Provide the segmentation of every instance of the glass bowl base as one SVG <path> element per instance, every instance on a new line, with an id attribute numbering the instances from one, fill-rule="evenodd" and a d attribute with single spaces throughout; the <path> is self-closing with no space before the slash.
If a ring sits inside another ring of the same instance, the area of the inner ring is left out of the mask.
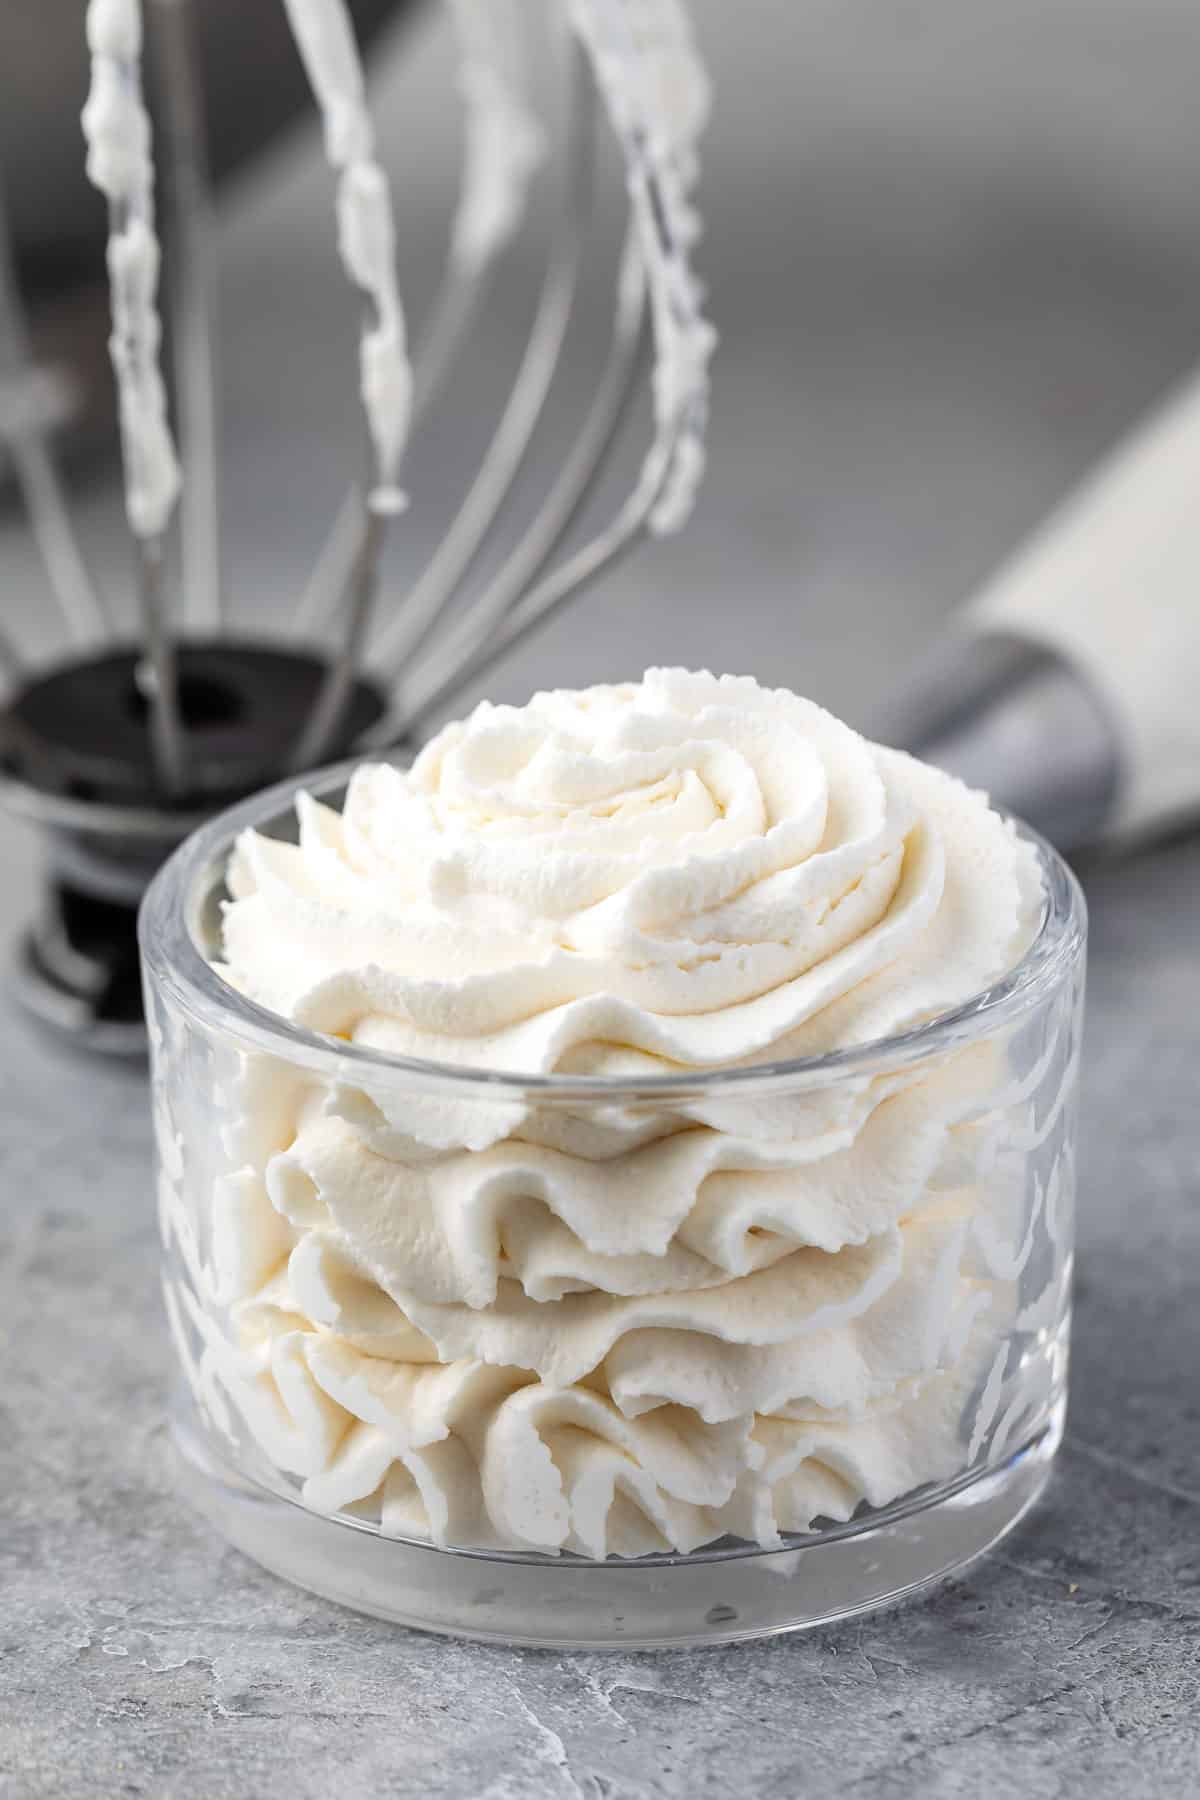
<path id="1" fill-rule="evenodd" d="M 447 1550 L 423 1543 L 389 1538 L 344 1516 L 335 1519 L 310 1512 L 284 1493 L 248 1479 L 216 1456 L 195 1415 L 175 1418 L 181 1489 L 232 1544 L 270 1571 L 331 1601 L 408 1627 L 486 1642 L 561 1649 L 626 1650 L 727 1643 L 826 1625 L 912 1596 L 982 1555 L 1020 1521 L 1044 1489 L 1062 1433 L 1064 1407 L 1060 1401 L 1040 1431 L 1001 1463 L 827 1531 L 794 1538 L 783 1549 L 766 1551 L 742 1545 L 627 1561 Z"/>

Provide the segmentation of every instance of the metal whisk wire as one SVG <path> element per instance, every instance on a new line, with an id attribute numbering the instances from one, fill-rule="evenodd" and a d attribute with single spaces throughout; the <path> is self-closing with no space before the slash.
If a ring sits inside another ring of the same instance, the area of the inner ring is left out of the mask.
<path id="1" fill-rule="evenodd" d="M 540 421 L 563 350 L 574 302 L 593 197 L 594 109 L 590 78 L 581 50 L 572 50 L 566 160 L 543 283 L 529 337 L 508 399 L 477 474 L 436 552 L 399 605 L 373 652 L 376 667 L 393 679 L 436 627 L 480 553 L 518 475 Z"/>
<path id="2" fill-rule="evenodd" d="M 225 613 L 219 473 L 218 337 L 216 315 L 217 227 L 205 135 L 202 83 L 197 59 L 196 22 L 192 0 L 150 0 L 150 18 L 168 205 L 175 385 L 184 481 L 180 501 L 181 595 L 184 618 L 196 632 L 220 632 Z"/>
<path id="3" fill-rule="evenodd" d="M 484 302 L 498 261 L 519 224 L 519 207 L 525 183 L 539 161 L 539 150 L 531 140 L 518 178 L 520 190 L 515 215 L 501 219 L 481 244 L 460 244 L 461 233 L 453 231 L 438 289 L 417 341 L 413 372 L 412 431 L 415 436 L 431 410 Z M 355 559 L 361 542 L 362 487 L 351 486 L 321 549 L 295 615 L 295 629 L 301 640 L 318 639 L 334 625 L 351 592 Z M 525 14 L 517 12 L 497 22 L 514 30 L 525 21 Z M 461 179 L 468 184 L 472 175 L 467 161 Z"/>
<path id="4" fill-rule="evenodd" d="M 403 682 L 400 702 L 378 735 L 395 726 L 403 730 L 405 696 L 411 705 L 419 692 L 447 681 L 457 665 L 468 682 L 480 671 L 471 660 L 530 595 L 533 585 L 589 500 L 630 406 L 644 333 L 645 311 L 645 280 L 635 232 L 629 227 L 622 253 L 612 338 L 593 404 L 559 475 L 534 519 L 493 578 L 418 667 L 414 677 Z M 514 639 L 497 640 L 497 655 L 516 644 Z"/>
<path id="5" fill-rule="evenodd" d="M 608 525 L 552 569 L 551 563 L 592 500 L 633 402 L 647 315 L 648 229 L 664 258 L 688 261 L 660 164 L 649 155 L 638 179 L 630 172 L 631 201 L 616 281 L 611 338 L 593 399 L 530 516 L 517 525 L 515 491 L 536 446 L 575 315 L 594 199 L 597 119 L 603 103 L 623 136 L 596 52 L 612 13 L 651 18 L 657 7 L 632 0 L 564 0 L 576 28 L 569 38 L 559 185 L 539 294 L 514 379 L 489 443 L 439 545 L 401 595 L 381 594 L 378 568 L 386 521 L 359 485 L 346 496 L 289 629 L 296 641 L 335 639 L 318 699 L 286 761 L 294 768 L 311 765 L 339 748 L 347 701 L 362 676 L 391 695 L 379 720 L 355 740 L 360 748 L 379 748 L 413 731 L 435 710 L 556 612 L 649 530 L 678 468 L 683 442 L 698 429 L 692 399 L 678 418 L 656 409 L 656 442 L 630 495 Z M 222 597 L 212 294 L 213 227 L 193 34 L 195 0 L 144 0 L 157 56 L 167 194 L 175 213 L 170 247 L 185 279 L 176 304 L 176 389 L 190 499 L 183 512 L 184 618 L 177 624 L 168 603 L 166 533 L 138 529 L 142 647 L 147 667 L 148 712 L 159 778 L 167 793 L 181 793 L 187 782 L 188 728 L 178 703 L 174 644 L 182 631 L 230 629 Z M 41 435 L 22 430 L 8 444 L 64 618 L 78 642 L 112 641 L 112 628 L 75 542 L 64 493 Z M 517 213 L 474 257 L 450 255 L 415 358 L 412 420 L 425 419 L 479 312 L 498 260 L 521 222 Z M 28 345 L 13 283 L 0 259 L 0 369 L 29 374 Z M 516 532 L 499 565 L 473 594 L 467 589 L 482 558 Z M 117 229 L 138 216 L 139 190 L 109 199 Z M 16 646 L 0 641 L 0 665 L 16 673 L 23 663 Z M 140 102 L 140 75 L 132 62 L 126 75 Z M 654 306 L 656 338 L 661 337 L 662 297 Z M 634 45 L 632 26 L 624 19 L 622 45 Z M 374 638 L 371 629 L 386 597 L 387 611 Z M 476 0 L 451 0 L 468 15 Z"/>
<path id="6" fill-rule="evenodd" d="M 447 609 L 486 541 L 520 471 L 541 417 L 563 350 L 577 285 L 591 200 L 595 107 L 590 77 L 583 51 L 572 47 L 565 165 L 544 278 L 525 350 L 501 417 L 475 476 L 447 532 L 417 582 L 403 600 L 372 659 L 387 680 L 393 661 L 403 668 L 408 655 L 424 641 Z M 354 595 L 333 668 L 336 685 L 297 748 L 293 765 L 299 770 L 320 762 L 335 742 L 342 708 L 366 645 L 366 635 L 377 592 L 376 564 L 381 542 L 364 535 L 350 582 Z"/>
<path id="7" fill-rule="evenodd" d="M 699 310 L 700 293 L 691 271 L 689 254 L 694 221 L 685 200 L 691 169 L 649 131 L 647 120 L 622 92 L 604 95 L 627 156 L 631 207 L 620 267 L 612 342 L 595 400 L 556 482 L 498 574 L 438 640 L 429 642 L 450 612 L 460 580 L 497 522 L 510 484 L 495 483 L 494 505 L 485 520 L 472 521 L 469 557 L 448 557 L 445 580 L 425 579 L 402 606 L 383 666 L 400 691 L 384 716 L 358 739 L 359 749 L 387 747 L 407 736 L 617 562 L 651 530 L 676 524 L 688 507 L 702 464 L 702 439 L 707 413 L 707 361 L 715 339 Z M 588 501 L 629 408 L 641 337 L 650 263 L 656 268 L 655 320 L 658 355 L 655 435 L 635 487 L 610 523 L 547 574 L 546 566 Z M 612 79 L 612 59 L 636 48 L 624 8 L 576 0 L 577 26 L 592 52 L 598 77 Z"/>
<path id="8" fill-rule="evenodd" d="M 658 440 L 634 492 L 608 527 L 540 582 L 547 565 L 593 495 L 631 404 L 644 324 L 646 284 L 639 220 L 631 214 L 622 248 L 611 343 L 595 398 L 553 483 L 501 566 L 465 608 L 460 604 L 471 570 L 504 527 L 514 486 L 534 443 L 564 353 L 578 286 L 592 200 L 597 91 L 584 47 L 575 40 L 571 60 L 565 166 L 538 305 L 510 395 L 479 468 L 445 535 L 416 582 L 394 605 L 393 617 L 366 656 L 372 676 L 384 678 L 396 695 L 382 718 L 357 740 L 360 750 L 386 747 L 414 730 L 435 710 L 548 619 L 641 539 L 661 502 L 685 429 L 685 421 L 660 421 Z M 336 736 L 339 710 L 351 688 L 354 665 L 364 649 L 365 626 L 378 597 L 362 539 L 347 586 L 355 595 L 327 703 L 295 751 L 295 768 L 318 762 Z M 658 191 L 659 176 L 650 171 L 645 218 L 669 241 L 672 211 Z M 686 251 L 678 243 L 665 241 L 662 254 L 677 258 Z"/>
<path id="9" fill-rule="evenodd" d="M 71 639 L 82 646 L 107 636 L 110 626 L 104 600 L 91 575 L 74 530 L 68 501 L 48 440 L 51 430 L 71 411 L 69 398 L 50 374 L 36 367 L 9 248 L 10 238 L 3 194 L 0 190 L 0 391 L 0 468 L 6 456 L 11 463 L 52 592 Z M 25 660 L 5 635 L 0 658 L 11 677 L 18 674 Z"/>

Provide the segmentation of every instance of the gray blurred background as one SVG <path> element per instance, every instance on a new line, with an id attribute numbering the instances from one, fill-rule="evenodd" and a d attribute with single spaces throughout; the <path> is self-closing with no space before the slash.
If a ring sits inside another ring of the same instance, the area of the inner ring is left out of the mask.
<path id="1" fill-rule="evenodd" d="M 495 698 L 521 698 L 534 687 L 624 677 L 659 659 L 746 672 L 797 687 L 860 724 L 910 655 L 1128 424 L 1190 368 L 1200 344 L 1200 10 L 1182 0 L 1012 0 L 1005 7 L 940 0 L 692 1 L 718 93 L 701 188 L 708 233 L 700 256 L 722 342 L 715 366 L 711 472 L 697 516 L 682 537 L 647 549 L 493 674 L 486 686 Z M 224 493 L 232 606 L 248 622 L 286 616 L 356 461 L 360 432 L 354 387 L 354 312 L 336 262 L 329 178 L 312 121 L 285 137 L 222 194 Z M 402 288 L 417 322 L 437 282 L 458 148 L 448 41 L 438 7 L 427 6 L 377 43 L 372 93 L 387 163 L 399 186 Z M 540 226 L 507 268 L 441 415 L 412 462 L 412 511 L 394 535 L 387 569 L 396 594 L 435 538 L 509 379 L 528 317 Z M 12 634 L 42 653 L 57 641 L 42 576 L 18 516 L 0 516 L 0 596 Z M 114 470 L 82 470 L 77 489 L 85 542 L 110 595 L 124 599 L 129 567 Z M 597 256 L 571 370 L 553 411 L 561 435 L 587 388 L 607 313 L 609 275 Z M 29 846 L 6 820 L 0 933 L 27 905 Z"/>

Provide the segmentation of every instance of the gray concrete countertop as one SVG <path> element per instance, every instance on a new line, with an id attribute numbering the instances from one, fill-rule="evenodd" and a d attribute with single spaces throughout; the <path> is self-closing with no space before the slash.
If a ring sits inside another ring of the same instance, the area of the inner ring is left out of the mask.
<path id="1" fill-rule="evenodd" d="M 525 1653 L 444 1641 L 365 1620 L 282 1584 L 222 1545 L 173 1485 L 164 1414 L 168 1346 L 158 1306 L 146 1093 L 139 1071 L 95 1068 L 10 1024 L 0 1044 L 5 1219 L 0 1245 L 0 1315 L 5 1373 L 0 1440 L 0 1793 L 21 1800 L 130 1795 L 201 1800 L 359 1800 L 691 1800 L 730 1792 L 777 1800 L 929 1796 L 1182 1800 L 1200 1791 L 1200 1207 L 1200 1116 L 1194 1103 L 1200 1052 L 1200 963 L 1183 894 L 1200 890 L 1200 840 L 1087 871 L 1094 940 L 1082 1125 L 1078 1305 L 1069 1432 L 1047 1500 L 999 1550 L 922 1602 L 837 1628 L 751 1646 L 639 1655 Z"/>
<path id="2" fill-rule="evenodd" d="M 703 1796 L 1168 1800 L 1200 1794 L 1200 971 L 1196 934 L 1200 838 L 1084 868 L 1094 928 L 1082 1133 L 1077 1337 L 1068 1436 L 1048 1499 L 1000 1551 L 923 1602 L 834 1630 L 726 1650 L 609 1656 L 514 1652 L 441 1641 L 366 1621 L 281 1584 L 223 1546 L 172 1485 L 164 1415 L 169 1348 L 159 1311 L 145 1076 L 76 1059 L 3 1009 L 0 1058 L 0 1794 L 7 1800 L 160 1800 L 697 1800 Z M 903 658 L 1120 431 L 1192 362 L 1199 344 L 1200 12 L 1184 0 L 1098 0 L 1082 14 L 1065 0 L 1015 0 L 1003 10 L 915 0 L 890 12 L 827 1 L 755 0 L 753 35 L 744 8 L 703 0 L 698 9 L 722 92 L 709 161 L 707 267 L 722 328 L 712 477 L 696 522 L 677 544 L 653 550 L 496 674 L 495 697 L 515 699 L 536 685 L 620 677 L 657 658 L 735 668 L 788 682 L 859 722 Z M 230 212 L 226 250 L 226 506 L 239 606 L 280 615 L 295 591 L 342 483 L 341 446 L 355 443 L 349 317 L 333 258 L 328 186 L 312 142 L 257 175 Z M 377 92 L 387 154 L 406 170 L 405 279 L 418 302 L 432 285 L 451 169 L 443 52 L 431 33 L 381 70 Z M 396 576 L 437 527 L 435 499 L 462 420 L 513 349 L 524 306 L 518 270 L 472 349 L 456 416 L 433 441 L 390 566 Z M 0 529 L 0 585 L 6 626 L 38 653 L 52 648 L 52 621 L 25 537 Z M 115 594 L 128 566 L 111 483 L 79 497 L 88 550 Z M 30 903 L 29 844 L 1 825 L 0 937 Z"/>

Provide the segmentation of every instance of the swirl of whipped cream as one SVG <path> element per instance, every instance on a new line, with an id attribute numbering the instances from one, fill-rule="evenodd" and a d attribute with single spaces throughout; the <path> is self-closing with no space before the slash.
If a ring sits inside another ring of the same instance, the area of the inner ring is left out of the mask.
<path id="1" fill-rule="evenodd" d="M 191 1309 L 203 1347 L 195 1379 L 216 1417 L 229 1394 L 261 1453 L 301 1480 L 310 1506 L 367 1512 L 385 1533 L 595 1555 L 691 1547 L 732 1531 L 768 1544 L 822 1516 L 841 1520 L 963 1466 L 962 1411 L 1013 1310 L 1012 1193 L 997 1197 L 998 1143 L 1030 1098 L 986 1041 L 906 1071 L 741 1099 L 698 1090 L 655 1106 L 431 1093 L 380 1065 L 326 1085 L 272 1057 L 246 1056 L 223 1094 L 228 1171 L 212 1197 L 212 1304 Z M 485 706 L 432 741 L 409 771 L 371 764 L 352 776 L 342 814 L 302 797 L 297 844 L 246 833 L 231 860 L 224 971 L 241 990 L 302 1025 L 387 1052 L 520 1074 L 684 1075 L 841 1048 L 911 1027 L 968 999 L 1014 965 L 1036 934 L 1042 900 L 1033 853 L 978 795 L 906 757 L 869 744 L 812 704 L 744 680 L 652 670 L 640 684 L 537 696 L 525 709 Z"/>
<path id="2" fill-rule="evenodd" d="M 252 996 L 297 1022 L 395 1052 L 513 1072 L 615 1073 L 702 1070 L 843 1047 L 905 1029 L 969 998 L 1011 967 L 1030 940 L 1041 900 L 1031 852 L 976 794 L 913 759 L 872 745 L 811 703 L 743 679 L 652 669 L 640 684 L 538 695 L 523 709 L 485 705 L 427 745 L 410 771 L 368 764 L 352 776 L 342 815 L 302 798 L 298 847 L 246 833 L 236 849 L 224 926 L 226 959 L 235 981 Z"/>

